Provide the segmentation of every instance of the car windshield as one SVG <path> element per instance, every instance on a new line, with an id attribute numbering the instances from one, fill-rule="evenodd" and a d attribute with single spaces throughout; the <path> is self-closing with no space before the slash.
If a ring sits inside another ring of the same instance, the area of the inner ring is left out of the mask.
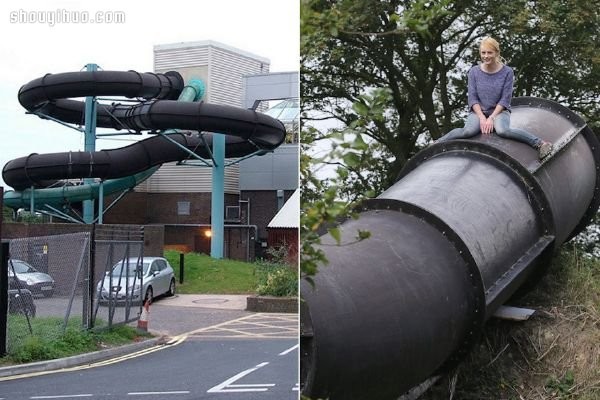
<path id="1" fill-rule="evenodd" d="M 14 272 L 19 274 L 22 273 L 32 273 L 37 272 L 33 267 L 23 262 L 14 260 L 10 260 L 8 264 L 9 268 L 9 272 L 13 273 L 12 272 L 14 267 Z"/>
<path id="2" fill-rule="evenodd" d="M 125 262 L 121 261 L 114 265 L 112 271 L 112 277 L 134 277 L 136 272 L 137 260 L 130 260 L 128 265 L 126 260 Z M 148 270 L 150 263 L 143 263 L 143 273 L 146 274 Z"/>

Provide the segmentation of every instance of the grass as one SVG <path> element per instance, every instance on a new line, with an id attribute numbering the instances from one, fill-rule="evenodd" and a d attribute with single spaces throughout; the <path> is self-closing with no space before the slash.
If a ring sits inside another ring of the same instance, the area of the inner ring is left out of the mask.
<path id="1" fill-rule="evenodd" d="M 511 304 L 538 310 L 532 318 L 524 322 L 514 322 L 492 319 L 486 324 L 481 342 L 460 366 L 438 382 L 422 399 L 427 400 L 450 399 L 495 399 L 535 399 L 544 400 L 565 399 L 595 400 L 600 399 L 600 260 L 583 259 L 576 249 L 565 246 L 555 259 L 547 275 L 524 297 L 513 300 Z"/>
<path id="2" fill-rule="evenodd" d="M 62 329 L 63 319 L 55 317 L 39 317 L 30 319 L 33 335 L 30 334 L 26 318 L 21 315 L 9 315 L 8 322 L 8 354 L 0 359 L 0 365 L 7 365 L 47 360 L 66 357 L 100 350 L 107 347 L 111 347 L 130 343 L 152 335 L 146 334 L 140 335 L 135 328 L 128 326 L 116 326 L 111 329 L 97 332 L 80 330 L 81 318 L 71 318 L 63 335 Z"/>
<path id="3" fill-rule="evenodd" d="M 258 285 L 257 281 L 256 264 L 226 259 L 214 259 L 207 255 L 195 253 L 187 253 L 184 257 L 184 283 L 179 285 L 179 252 L 174 250 L 165 250 L 165 256 L 175 271 L 177 282 L 177 292 L 185 294 L 250 294 L 255 293 Z"/>
<path id="4" fill-rule="evenodd" d="M 187 253 L 184 257 L 184 283 L 179 285 L 179 276 L 180 272 L 179 263 L 180 252 L 174 250 L 165 250 L 165 256 L 174 269 L 177 281 L 177 292 L 185 294 L 256 294 L 278 296 L 297 296 L 298 276 L 295 269 L 278 264 L 266 262 L 249 263 L 226 259 L 214 259 L 206 255 L 195 253 Z"/>

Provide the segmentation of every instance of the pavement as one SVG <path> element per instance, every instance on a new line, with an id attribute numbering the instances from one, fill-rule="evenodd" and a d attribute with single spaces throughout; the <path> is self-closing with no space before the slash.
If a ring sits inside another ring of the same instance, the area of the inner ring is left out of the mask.
<path id="1" fill-rule="evenodd" d="M 5 367 L 0 367 L 0 378 L 4 378 L 21 375 L 67 368 L 85 364 L 91 364 L 138 352 L 142 353 L 153 347 L 175 344 L 189 337 L 200 337 L 216 333 L 222 337 L 253 337 L 260 338 L 297 337 L 298 314 L 274 314 L 270 315 L 246 311 L 246 295 L 201 295 L 179 294 L 173 297 L 159 299 L 150 306 L 148 316 L 148 329 L 155 337 L 145 341 L 65 358 Z M 265 322 L 274 321 L 268 332 L 256 332 L 256 326 L 265 327 Z M 249 326 L 244 329 L 244 324 Z M 228 335 L 223 334 L 227 331 Z"/>

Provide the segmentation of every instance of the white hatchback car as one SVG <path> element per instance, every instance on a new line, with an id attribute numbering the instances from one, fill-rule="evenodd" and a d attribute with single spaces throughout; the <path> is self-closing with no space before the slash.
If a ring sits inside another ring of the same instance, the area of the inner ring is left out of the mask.
<path id="1" fill-rule="evenodd" d="M 161 295 L 172 296 L 175 294 L 175 279 L 173 269 L 165 258 L 159 257 L 144 257 L 140 259 L 136 257 L 132 257 L 118 261 L 101 281 L 97 284 L 97 290 L 98 300 L 102 303 L 111 302 L 130 302 L 137 303 L 142 299 L 151 303 L 153 299 Z"/>

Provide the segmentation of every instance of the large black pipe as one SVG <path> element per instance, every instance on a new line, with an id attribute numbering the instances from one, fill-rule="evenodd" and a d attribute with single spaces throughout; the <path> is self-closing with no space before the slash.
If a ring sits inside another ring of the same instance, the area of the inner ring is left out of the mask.
<path id="1" fill-rule="evenodd" d="M 302 281 L 301 340 L 301 377 L 303 393 L 314 398 L 347 399 L 395 399 L 433 374 L 444 372 L 460 361 L 478 339 L 484 322 L 527 280 L 538 277 L 550 263 L 553 250 L 585 227 L 598 208 L 600 200 L 600 151 L 598 140 L 580 117 L 555 102 L 535 98 L 516 98 L 513 103 L 512 124 L 555 143 L 557 151 L 541 163 L 536 151 L 521 143 L 496 137 L 452 141 L 433 145 L 416 155 L 405 167 L 398 182 L 377 198 L 363 203 L 359 219 L 341 223 L 342 247 L 323 236 L 323 249 L 329 262 L 313 279 L 314 286 Z M 357 243 L 355 237 L 358 229 L 371 231 L 371 238 Z"/>
<path id="2" fill-rule="evenodd" d="M 183 88 L 183 79 L 179 73 L 171 71 L 164 74 L 112 71 L 89 71 L 54 74 L 49 74 L 28 83 L 19 90 L 18 98 L 22 106 L 28 110 L 53 117 L 67 123 L 83 124 L 85 112 L 85 102 L 67 98 L 90 96 L 123 96 L 131 98 L 138 97 L 157 100 L 143 102 L 133 105 L 114 104 L 110 106 L 105 105 L 98 107 L 97 126 L 116 129 L 128 128 L 137 132 L 146 130 L 177 129 L 205 131 L 234 135 L 251 142 L 261 149 L 272 150 L 281 144 L 285 137 L 285 131 L 281 122 L 269 116 L 250 110 L 236 107 L 198 102 L 179 102 L 174 100 Z"/>
<path id="3" fill-rule="evenodd" d="M 184 134 L 180 133 L 168 134 L 169 140 L 163 136 L 154 136 L 137 142 L 125 147 L 91 152 L 65 152 L 41 154 L 34 154 L 9 161 L 3 168 L 3 180 L 17 191 L 33 187 L 42 188 L 52 184 L 57 180 L 87 178 L 113 179 L 133 175 L 164 163 L 188 159 L 192 159 L 192 155 L 172 142 L 175 142 L 197 155 L 204 158 L 210 158 L 209 150 L 212 142 L 212 136 L 207 134 L 203 140 L 197 133 Z M 241 157 L 248 154 L 248 142 L 239 138 L 228 136 L 226 140 L 227 157 Z"/>
<path id="4" fill-rule="evenodd" d="M 111 71 L 48 74 L 23 86 L 19 92 L 19 101 L 28 110 L 44 118 L 48 116 L 67 123 L 83 124 L 85 108 L 85 102 L 67 99 L 71 97 L 96 96 L 122 96 L 157 100 L 145 101 L 132 105 L 113 104 L 109 106 L 101 104 L 98 108 L 97 126 L 118 129 L 126 128 L 138 132 L 148 130 L 178 129 L 213 132 L 227 135 L 225 157 L 230 158 L 242 157 L 258 150 L 273 150 L 285 140 L 285 128 L 281 122 L 269 116 L 250 110 L 235 107 L 203 103 L 171 101 L 183 90 L 183 79 L 177 71 L 163 74 Z M 105 179 L 118 178 L 134 174 L 165 162 L 187 159 L 189 154 L 163 137 L 157 137 L 144 140 L 121 149 L 95 152 L 68 152 L 39 155 L 33 154 L 10 161 L 3 167 L 3 180 L 18 191 L 31 187 L 44 187 L 59 179 L 95 177 Z M 202 139 L 196 134 L 190 135 L 176 134 L 169 137 L 203 158 L 211 157 L 208 151 L 212 143 L 212 134 L 206 134 Z"/>

